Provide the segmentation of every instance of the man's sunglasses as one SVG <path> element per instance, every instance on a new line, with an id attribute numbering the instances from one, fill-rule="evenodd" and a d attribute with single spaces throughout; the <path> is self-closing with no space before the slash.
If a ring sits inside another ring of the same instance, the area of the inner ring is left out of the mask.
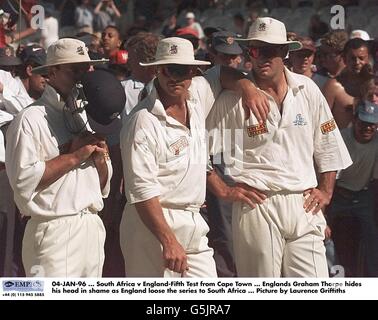
<path id="1" fill-rule="evenodd" d="M 195 67 L 191 65 L 168 64 L 167 64 L 162 66 L 162 70 L 164 75 L 168 77 L 178 78 L 182 78 L 187 77 L 195 73 Z"/>
<path id="2" fill-rule="evenodd" d="M 257 59 L 261 57 L 270 58 L 277 57 L 281 57 L 285 55 L 286 55 L 286 46 L 277 45 L 273 45 L 271 46 L 251 47 L 247 50 L 252 58 Z"/>

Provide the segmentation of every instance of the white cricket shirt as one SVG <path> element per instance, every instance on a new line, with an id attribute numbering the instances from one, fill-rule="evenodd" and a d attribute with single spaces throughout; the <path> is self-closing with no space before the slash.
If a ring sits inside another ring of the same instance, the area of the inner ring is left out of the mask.
<path id="1" fill-rule="evenodd" d="M 264 191 L 283 191 L 301 192 L 306 189 L 317 186 L 317 182 L 314 167 L 314 160 L 320 173 L 347 168 L 352 163 L 347 149 L 333 118 L 327 102 L 314 82 L 305 76 L 296 74 L 285 69 L 285 73 L 288 84 L 288 91 L 284 100 L 281 115 L 278 106 L 272 97 L 267 94 L 270 105 L 270 111 L 266 124 L 260 126 L 253 115 L 246 121 L 240 97 L 229 91 L 224 91 L 217 99 L 211 113 L 207 119 L 207 130 L 215 130 L 215 135 L 219 138 L 210 140 L 211 153 L 215 154 L 221 151 L 232 150 L 224 155 L 227 168 L 226 172 L 237 182 L 243 182 Z"/>

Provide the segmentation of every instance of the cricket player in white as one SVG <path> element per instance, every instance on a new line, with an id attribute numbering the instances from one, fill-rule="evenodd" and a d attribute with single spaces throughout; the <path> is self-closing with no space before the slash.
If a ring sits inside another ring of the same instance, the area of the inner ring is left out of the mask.
<path id="1" fill-rule="evenodd" d="M 216 277 L 216 272 L 212 249 L 208 247 L 208 241 L 206 235 L 209 230 L 207 224 L 201 216 L 199 210 L 205 199 L 207 152 L 205 125 L 205 119 L 223 86 L 232 89 L 238 89 L 244 85 L 255 94 L 257 90 L 251 84 L 241 73 L 233 70 L 234 78 L 219 68 L 214 79 L 195 77 L 197 66 L 209 64 L 208 62 L 195 60 L 192 44 L 187 40 L 173 37 L 161 40 L 158 45 L 155 61 L 141 65 L 157 65 L 157 78 L 151 93 L 133 109 L 121 132 L 121 150 L 124 172 L 125 190 L 128 202 L 125 207 L 120 229 L 121 246 L 125 260 L 126 275 L 133 277 Z M 261 98 L 257 93 L 256 98 Z"/>
<path id="2" fill-rule="evenodd" d="M 286 41 L 286 32 L 284 24 L 272 18 L 258 18 L 250 29 L 247 41 L 253 64 L 251 79 L 268 97 L 271 111 L 266 122 L 258 123 L 253 115 L 246 120 L 238 96 L 230 92 L 223 92 L 217 100 L 207 120 L 208 130 L 216 129 L 220 130 L 220 139 L 214 141 L 214 153 L 230 147 L 233 152 L 228 152 L 229 175 L 238 182 L 237 186 L 247 186 L 251 192 L 255 192 L 255 204 L 249 206 L 239 202 L 234 202 L 232 219 L 235 257 L 238 277 L 328 277 L 325 249 L 323 242 L 326 224 L 321 209 L 331 201 L 337 170 L 348 167 L 352 162 L 325 99 L 314 82 L 305 76 L 294 74 L 285 68 L 283 61 L 289 50 L 301 49 L 301 43 L 294 41 Z M 208 178 L 209 187 L 215 192 L 223 193 L 226 187 L 213 172 Z M 226 147 L 226 138 L 231 131 L 238 136 Z M 317 182 L 316 170 L 320 174 Z"/>
<path id="3" fill-rule="evenodd" d="M 106 156 L 107 150 L 105 142 L 100 138 L 85 130 L 85 123 L 79 114 L 67 109 L 64 105 L 72 100 L 71 94 L 73 86 L 89 68 L 91 63 L 102 62 L 90 60 L 83 42 L 73 39 L 60 39 L 47 49 L 47 65 L 35 68 L 34 72 L 47 71 L 49 78 L 49 83 L 41 98 L 19 113 L 7 130 L 6 169 L 14 194 L 15 201 L 22 214 L 31 217 L 26 226 L 22 252 L 24 268 L 27 276 L 66 277 L 101 277 L 104 258 L 104 249 L 105 231 L 101 220 L 96 213 L 104 207 L 102 197 L 106 197 L 109 191 L 109 183 L 112 173 L 111 165 Z"/>

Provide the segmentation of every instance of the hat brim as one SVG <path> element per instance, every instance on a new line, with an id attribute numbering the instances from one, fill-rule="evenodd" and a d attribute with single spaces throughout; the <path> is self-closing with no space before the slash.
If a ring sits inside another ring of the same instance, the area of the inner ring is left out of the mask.
<path id="1" fill-rule="evenodd" d="M 361 121 L 370 123 L 377 124 L 378 122 L 378 117 L 376 116 L 364 114 L 359 113 L 358 116 L 358 117 Z"/>
<path id="2" fill-rule="evenodd" d="M 219 53 L 222 53 L 228 55 L 239 55 L 243 53 L 243 51 L 238 44 L 235 48 L 235 46 L 232 47 L 232 46 L 224 44 L 218 44 L 220 45 L 213 46 L 214 50 Z"/>
<path id="3" fill-rule="evenodd" d="M 144 63 L 140 62 L 139 64 L 142 66 L 146 66 L 163 65 L 170 64 L 189 65 L 209 65 L 212 63 L 208 61 L 194 60 L 187 60 L 187 61 L 180 59 L 181 60 L 171 59 L 161 59 L 163 60 L 159 60 L 149 63 Z"/>
<path id="4" fill-rule="evenodd" d="M 240 41 L 245 42 L 247 41 L 251 43 L 251 44 L 255 43 L 260 44 L 258 43 L 263 43 L 277 45 L 288 45 L 289 47 L 289 51 L 294 51 L 299 50 L 302 48 L 302 44 L 298 41 L 281 41 L 272 39 L 268 41 L 267 40 L 266 38 L 262 39 L 263 38 L 246 38 L 242 39 L 238 38 L 235 38 L 235 41 Z"/>
<path id="5" fill-rule="evenodd" d="M 109 62 L 109 59 L 100 59 L 98 60 L 80 61 L 76 62 L 58 63 L 45 65 L 36 67 L 32 69 L 32 73 L 35 74 L 46 74 L 49 67 L 60 65 L 73 64 L 86 64 L 95 65 Z"/>

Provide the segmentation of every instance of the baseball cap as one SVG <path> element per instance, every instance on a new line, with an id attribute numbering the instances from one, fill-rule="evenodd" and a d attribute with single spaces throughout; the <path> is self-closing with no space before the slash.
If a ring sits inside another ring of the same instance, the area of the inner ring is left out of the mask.
<path id="1" fill-rule="evenodd" d="M 27 46 L 20 52 L 19 57 L 24 65 L 27 62 L 33 62 L 39 65 L 40 66 L 44 65 L 46 62 L 46 54 L 45 50 L 41 47 L 37 45 L 29 45 L 31 46 Z"/>
<path id="2" fill-rule="evenodd" d="M 378 123 L 378 105 L 373 103 L 369 101 L 362 101 L 357 105 L 357 110 L 358 118 L 362 121 L 370 123 Z"/>
<path id="3" fill-rule="evenodd" d="M 187 19 L 194 19 L 195 17 L 194 13 L 192 12 L 188 12 L 185 17 Z"/>
<path id="4" fill-rule="evenodd" d="M 367 41 L 371 40 L 369 35 L 366 31 L 362 30 L 353 30 L 350 35 L 350 39 L 357 38 L 361 38 L 363 40 Z"/>
<path id="5" fill-rule="evenodd" d="M 159 41 L 156 52 L 154 61 L 147 63 L 139 63 L 143 66 L 160 65 L 169 64 L 192 65 L 208 65 L 212 63 L 206 61 L 196 60 L 194 56 L 194 51 L 192 43 L 189 40 L 177 37 L 169 37 Z"/>
<path id="6" fill-rule="evenodd" d="M 86 99 L 88 103 L 85 107 L 85 109 L 90 118 L 102 125 L 108 125 L 121 113 L 124 108 L 126 101 L 126 97 L 125 92 L 119 80 L 111 73 L 103 69 L 97 69 L 93 71 L 85 73 L 82 78 L 81 82 Z"/>
<path id="7" fill-rule="evenodd" d="M 302 48 L 299 50 L 308 50 L 314 52 L 316 52 L 316 49 L 314 41 L 311 38 L 307 37 L 298 37 L 297 40 L 302 44 Z"/>
<path id="8" fill-rule="evenodd" d="M 289 45 L 289 51 L 300 50 L 303 47 L 299 41 L 287 41 L 287 34 L 285 24 L 278 20 L 274 19 L 270 17 L 261 17 L 256 19 L 254 23 L 250 27 L 247 38 L 241 39 L 235 39 L 239 41 L 260 42 L 271 44 L 284 45 Z"/>
<path id="9" fill-rule="evenodd" d="M 213 32 L 212 39 L 212 48 L 216 51 L 220 53 L 231 55 L 237 55 L 242 53 L 243 52 L 241 48 L 237 42 L 235 41 L 236 35 L 235 33 L 226 31 L 222 31 L 214 33 Z"/>
<path id="10" fill-rule="evenodd" d="M 207 38 L 211 38 L 214 33 L 222 31 L 225 31 L 225 29 L 221 27 L 210 27 L 212 26 L 204 28 L 204 33 Z"/>

